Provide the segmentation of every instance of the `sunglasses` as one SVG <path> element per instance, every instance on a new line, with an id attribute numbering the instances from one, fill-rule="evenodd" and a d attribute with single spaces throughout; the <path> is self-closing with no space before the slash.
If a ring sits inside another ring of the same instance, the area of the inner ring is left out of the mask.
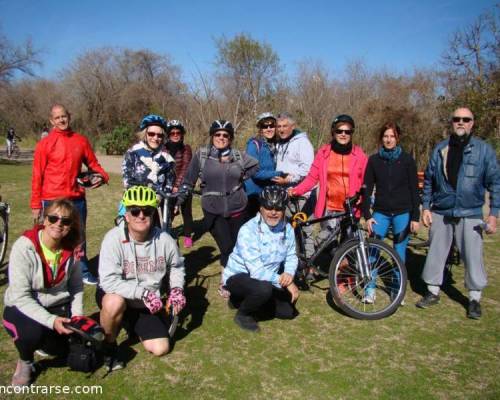
<path id="1" fill-rule="evenodd" d="M 455 116 L 451 118 L 454 123 L 458 123 L 462 121 L 462 122 L 467 123 L 471 122 L 473 119 L 469 117 L 459 117 Z"/>
<path id="2" fill-rule="evenodd" d="M 169 135 L 172 136 L 178 136 L 182 135 L 182 132 L 178 130 L 173 130 L 169 132 Z"/>
<path id="3" fill-rule="evenodd" d="M 273 129 L 275 128 L 275 124 L 264 124 L 266 125 L 262 125 L 261 128 L 261 129 L 265 130 L 266 129 Z"/>
<path id="4" fill-rule="evenodd" d="M 230 137 L 231 136 L 227 133 L 216 133 L 212 136 L 219 138 L 222 137 L 220 138 L 229 139 Z"/>
<path id="5" fill-rule="evenodd" d="M 271 207 L 267 206 L 263 206 L 264 209 L 268 211 L 273 211 L 271 210 L 278 211 L 282 211 L 280 212 L 284 211 L 284 208 L 283 207 L 273 206 Z"/>
<path id="6" fill-rule="evenodd" d="M 146 217 L 150 217 L 155 213 L 156 209 L 152 207 L 146 207 L 132 206 L 126 209 L 134 217 L 139 217 L 139 216 L 142 211 L 142 214 Z"/>
<path id="7" fill-rule="evenodd" d="M 62 225 L 67 226 L 71 225 L 72 223 L 72 219 L 68 217 L 62 217 L 55 215 L 47 215 L 47 220 L 48 218 L 49 223 L 54 224 L 58 222 L 60 220 Z"/>
<path id="8" fill-rule="evenodd" d="M 147 132 L 147 136 L 151 138 L 154 138 L 155 136 L 160 139 L 163 139 L 164 138 L 164 134 L 163 133 Z"/>
<path id="9" fill-rule="evenodd" d="M 341 134 L 344 133 L 348 135 L 352 135 L 353 134 L 353 130 L 337 129 L 335 129 L 335 133 L 337 134 Z"/>

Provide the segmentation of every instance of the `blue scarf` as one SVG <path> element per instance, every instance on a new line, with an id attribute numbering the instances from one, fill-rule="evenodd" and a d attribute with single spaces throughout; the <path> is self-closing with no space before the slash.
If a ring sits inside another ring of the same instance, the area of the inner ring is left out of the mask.
<path id="1" fill-rule="evenodd" d="M 398 145 L 393 149 L 389 150 L 382 146 L 379 150 L 379 156 L 390 163 L 392 163 L 397 160 L 400 156 L 402 152 L 402 148 Z"/>

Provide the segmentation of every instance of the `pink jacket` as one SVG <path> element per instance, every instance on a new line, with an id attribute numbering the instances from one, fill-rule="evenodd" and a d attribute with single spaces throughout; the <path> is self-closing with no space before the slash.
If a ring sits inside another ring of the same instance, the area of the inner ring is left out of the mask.
<path id="1" fill-rule="evenodd" d="M 312 164 L 308 174 L 304 180 L 297 186 L 293 189 L 293 193 L 299 196 L 309 191 L 319 183 L 319 193 L 314 212 L 315 217 L 323 217 L 326 206 L 327 186 L 327 176 L 328 162 L 331 151 L 331 144 L 326 144 L 319 149 Z M 359 146 L 353 145 L 352 151 L 350 156 L 349 171 L 349 183 L 348 196 L 351 197 L 359 190 L 363 182 L 366 167 L 368 159 L 366 155 Z"/>

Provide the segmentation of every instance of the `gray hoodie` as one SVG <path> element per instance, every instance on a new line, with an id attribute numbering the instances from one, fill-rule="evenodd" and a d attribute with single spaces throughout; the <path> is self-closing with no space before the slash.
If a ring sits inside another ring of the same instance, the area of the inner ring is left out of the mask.
<path id="1" fill-rule="evenodd" d="M 14 306 L 25 315 L 52 330 L 57 315 L 50 313 L 48 308 L 71 303 L 71 316 L 78 316 L 83 314 L 83 287 L 81 269 L 73 255 L 66 259 L 62 266 L 64 273 L 61 279 L 51 285 L 47 285 L 44 279 L 44 264 L 36 248 L 39 247 L 38 228 L 24 233 L 13 245 L 9 260 L 9 285 L 6 290 L 4 300 L 5 306 Z"/>
<path id="2" fill-rule="evenodd" d="M 131 239 L 127 240 L 123 223 L 107 232 L 102 243 L 99 260 L 99 286 L 107 293 L 117 294 L 130 301 L 130 305 L 140 308 L 144 306 L 141 300 L 142 295 L 145 289 L 156 292 L 158 296 L 164 293 L 165 286 L 183 288 L 185 272 L 184 267 L 184 259 L 181 255 L 175 241 L 165 232 L 155 227 L 149 240 L 141 243 Z"/>
<path id="3" fill-rule="evenodd" d="M 288 141 L 284 142 L 279 141 L 277 144 L 277 161 L 276 170 L 288 173 L 291 178 L 290 186 L 294 186 L 301 182 L 307 175 L 314 160 L 314 150 L 312 145 L 307 136 L 307 133 L 294 129 L 292 136 Z"/>

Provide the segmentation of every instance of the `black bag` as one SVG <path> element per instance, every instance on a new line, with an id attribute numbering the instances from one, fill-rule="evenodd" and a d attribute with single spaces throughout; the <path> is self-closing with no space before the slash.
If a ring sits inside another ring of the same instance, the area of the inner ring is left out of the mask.
<path id="1" fill-rule="evenodd" d="M 76 334 L 71 334 L 69 340 L 69 352 L 67 362 L 68 365 L 71 370 L 85 372 L 92 372 L 96 370 L 98 365 L 98 353 L 94 344 L 90 341 L 86 341 Z"/>

